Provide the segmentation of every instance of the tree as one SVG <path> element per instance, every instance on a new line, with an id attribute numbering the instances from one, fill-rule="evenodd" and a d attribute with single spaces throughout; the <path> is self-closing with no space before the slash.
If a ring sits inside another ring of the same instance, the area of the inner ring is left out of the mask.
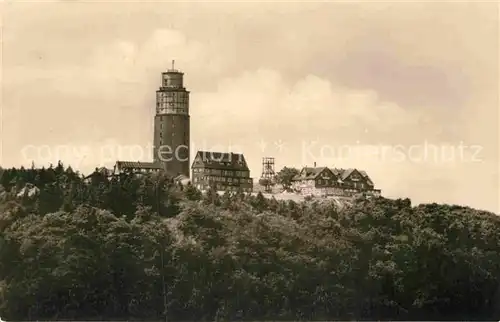
<path id="1" fill-rule="evenodd" d="M 185 195 L 188 200 L 197 201 L 198 201 L 202 199 L 202 194 L 194 185 L 188 184 L 185 189 L 184 192 Z"/>
<path id="2" fill-rule="evenodd" d="M 221 199 L 214 185 L 211 185 L 206 191 L 203 197 L 205 203 L 207 204 L 211 204 L 220 205 L 221 201 L 220 199 Z"/>
<path id="3" fill-rule="evenodd" d="M 283 169 L 279 171 L 276 175 L 276 181 L 284 187 L 284 189 L 288 190 L 290 189 L 292 184 L 292 180 L 295 176 L 299 174 L 299 170 L 295 168 L 291 168 L 285 167 Z"/>
<path id="4" fill-rule="evenodd" d="M 392 200 L 383 198 L 353 200 L 342 208 L 329 200 L 305 202 L 281 201 L 258 196 L 227 193 L 221 197 L 213 188 L 199 200 L 199 191 L 188 186 L 181 192 L 171 178 L 161 175 L 125 175 L 96 183 L 84 181 L 77 175 L 71 177 L 68 170 L 55 176 L 55 169 L 5 169 L 7 186 L 0 201 L 0 315 L 8 320 L 92 319 L 155 319 L 164 315 L 173 320 L 305 320 L 345 320 L 349 319 L 406 320 L 499 320 L 498 304 L 500 279 L 500 217 L 491 213 L 453 205 L 428 204 L 413 206 L 409 199 Z M 16 198 L 8 192 L 16 183 L 22 188 L 29 184 L 40 185 L 41 194 L 33 199 Z"/>

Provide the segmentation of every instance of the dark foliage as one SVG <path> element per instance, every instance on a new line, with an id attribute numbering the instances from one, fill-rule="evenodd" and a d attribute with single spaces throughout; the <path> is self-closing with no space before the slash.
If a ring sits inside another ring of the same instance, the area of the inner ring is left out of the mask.
<path id="1" fill-rule="evenodd" d="M 162 175 L 142 177 L 130 176 L 107 178 L 97 173 L 86 181 L 76 172 L 60 164 L 46 169 L 4 169 L 1 177 L 0 196 L 0 315 L 8 320 L 78 319 L 158 319 L 165 315 L 174 320 L 300 320 L 364 319 L 433 320 L 484 320 L 498 318 L 500 299 L 500 218 L 494 214 L 458 206 L 430 204 L 413 207 L 409 200 L 359 200 L 342 208 L 331 202 L 310 201 L 298 203 L 236 193 L 220 195 L 211 190 L 203 195 L 192 186 L 181 188 Z M 35 194 L 19 192 L 30 182 L 40 190 Z"/>

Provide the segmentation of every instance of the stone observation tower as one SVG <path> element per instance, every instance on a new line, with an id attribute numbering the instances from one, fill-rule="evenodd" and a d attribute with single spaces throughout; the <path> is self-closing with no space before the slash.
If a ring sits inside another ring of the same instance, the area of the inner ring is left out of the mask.
<path id="1" fill-rule="evenodd" d="M 162 73 L 162 83 L 160 87 L 156 92 L 156 111 L 154 123 L 154 151 L 153 159 L 155 163 L 159 163 L 166 172 L 173 176 L 182 175 L 189 177 L 190 159 L 190 127 L 189 104 L 189 91 L 186 90 L 183 84 L 183 78 L 184 74 L 174 68 L 174 61 L 172 61 L 172 68 Z"/>

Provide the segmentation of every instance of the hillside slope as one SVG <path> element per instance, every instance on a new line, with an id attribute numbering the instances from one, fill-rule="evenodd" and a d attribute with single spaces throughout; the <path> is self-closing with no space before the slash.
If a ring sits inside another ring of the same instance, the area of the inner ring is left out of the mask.
<path id="1" fill-rule="evenodd" d="M 108 178 L 94 177 L 87 183 L 73 172 L 60 166 L 53 169 L 8 170 L 2 179 L 5 191 L 0 200 L 0 315 L 8 320 L 91 319 L 164 319 L 165 312 L 170 320 L 361 320 L 498 320 L 500 303 L 500 218 L 494 214 L 460 206 L 429 204 L 413 207 L 408 199 L 389 200 L 384 198 L 346 202 L 331 200 L 311 200 L 304 202 L 267 198 L 263 195 L 220 195 L 212 191 L 202 194 L 191 186 L 181 188 L 164 176 Z M 39 188 L 39 194 L 17 196 L 28 182 Z"/>

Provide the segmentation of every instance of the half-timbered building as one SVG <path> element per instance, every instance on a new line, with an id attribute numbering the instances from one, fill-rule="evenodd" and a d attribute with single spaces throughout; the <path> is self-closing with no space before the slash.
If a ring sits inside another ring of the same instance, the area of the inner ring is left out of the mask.
<path id="1" fill-rule="evenodd" d="M 198 189 L 203 191 L 211 187 L 218 191 L 235 191 L 252 192 L 253 188 L 253 180 L 250 176 L 250 171 L 243 154 L 202 151 L 198 151 L 193 161 L 192 168 L 192 184 Z"/>
<path id="2" fill-rule="evenodd" d="M 380 196 L 380 190 L 374 188 L 373 182 L 365 171 L 354 169 L 339 169 L 335 168 L 331 169 L 327 167 L 304 167 L 297 176 L 294 177 L 292 183 L 294 190 L 303 195 L 320 196 L 329 196 L 333 195 L 342 196 L 352 196 L 360 193 L 372 196 Z"/>
<path id="3" fill-rule="evenodd" d="M 292 181 L 292 188 L 304 195 L 325 196 L 339 194 L 341 188 L 338 176 L 332 172 L 328 167 L 304 167 L 297 176 L 294 177 Z"/>

